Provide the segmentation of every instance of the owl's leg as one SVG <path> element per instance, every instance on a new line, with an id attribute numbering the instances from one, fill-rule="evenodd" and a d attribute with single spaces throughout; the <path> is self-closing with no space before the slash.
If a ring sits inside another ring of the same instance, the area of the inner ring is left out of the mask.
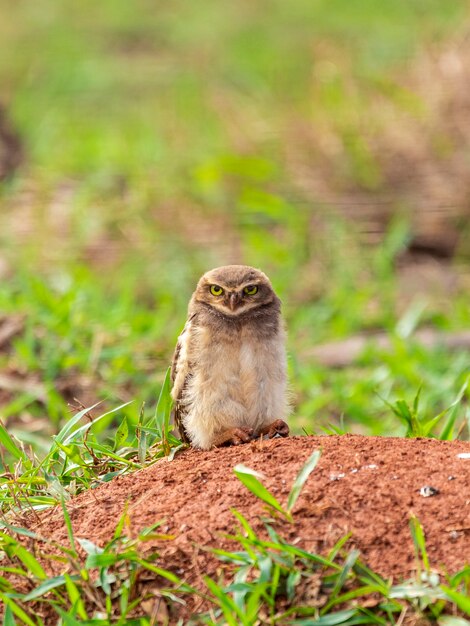
<path id="1" fill-rule="evenodd" d="M 227 429 L 217 434 L 214 438 L 212 442 L 213 446 L 218 447 L 229 445 L 238 445 L 249 442 L 252 438 L 253 433 L 253 429 L 230 428 L 232 429 Z"/>
<path id="2" fill-rule="evenodd" d="M 280 419 L 278 419 L 273 422 L 262 427 L 260 431 L 256 434 L 259 436 L 267 436 L 268 438 L 281 437 L 287 437 L 289 434 L 289 427 L 287 423 Z"/>

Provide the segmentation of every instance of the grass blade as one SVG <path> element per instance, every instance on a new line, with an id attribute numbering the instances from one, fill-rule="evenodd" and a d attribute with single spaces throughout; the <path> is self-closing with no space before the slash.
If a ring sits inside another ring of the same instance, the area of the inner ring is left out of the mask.
<path id="1" fill-rule="evenodd" d="M 15 555 L 26 568 L 29 571 L 40 580 L 45 580 L 47 576 L 44 570 L 36 558 L 25 548 L 21 544 L 17 543 L 13 548 L 14 557 Z"/>
<path id="2" fill-rule="evenodd" d="M 290 622 L 290 624 L 295 624 L 295 626 L 335 626 L 340 624 L 344 624 L 353 617 L 357 615 L 357 611 L 354 609 L 350 610 L 345 610 L 333 613 L 314 619 L 297 620 L 294 622 Z"/>
<path id="3" fill-rule="evenodd" d="M 351 532 L 350 532 L 345 535 L 339 539 L 330 551 L 327 558 L 332 561 L 334 561 L 336 557 L 339 553 L 343 547 L 351 537 L 353 533 Z"/>
<path id="4" fill-rule="evenodd" d="M 13 456 L 17 459 L 27 463 L 29 463 L 29 459 L 22 449 L 17 446 L 0 420 L 0 444 Z"/>
<path id="5" fill-rule="evenodd" d="M 85 424 L 77 429 L 67 436 L 63 443 L 68 444 L 72 441 L 76 439 L 77 436 L 83 434 L 92 427 L 96 425 L 100 421 L 104 418 L 110 415 L 119 411 L 127 406 L 133 402 L 132 400 L 120 405 L 102 414 L 97 417 L 91 422 Z M 97 406 L 98 403 L 95 405 L 86 411 L 88 411 Z M 55 439 L 59 436 L 57 435 L 54 439 Z"/>
<path id="6" fill-rule="evenodd" d="M 290 514 L 284 510 L 284 509 L 278 501 L 260 481 L 259 478 L 263 477 L 261 474 L 241 464 L 239 464 L 234 468 L 234 472 L 238 479 L 244 484 L 247 489 L 264 502 L 285 516 L 290 520 Z"/>
<path id="7" fill-rule="evenodd" d="M 74 612 L 78 613 L 80 618 L 86 620 L 87 616 L 83 600 L 82 600 L 79 589 L 77 587 L 69 574 L 65 573 L 64 576 L 67 593 L 71 603 L 75 608 Z"/>
<path id="8" fill-rule="evenodd" d="M 62 619 L 63 624 L 66 626 L 83 626 L 83 622 L 77 620 L 69 613 L 57 606 L 54 606 L 55 609 Z"/>
<path id="9" fill-rule="evenodd" d="M 3 602 L 6 607 L 10 608 L 11 612 L 17 617 L 22 620 L 25 625 L 29 626 L 37 626 L 37 625 L 20 606 L 15 603 L 13 599 L 12 599 L 6 594 L 0 592 L 0 598 Z"/>
<path id="10" fill-rule="evenodd" d="M 430 570 L 430 565 L 427 553 L 426 546 L 425 538 L 423 529 L 419 521 L 415 516 L 411 516 L 410 521 L 410 528 L 416 554 L 418 561 L 421 559 L 424 567 L 427 572 L 431 571 Z"/>
<path id="11" fill-rule="evenodd" d="M 470 626 L 470 621 L 463 618 L 447 615 L 440 616 L 437 621 L 438 626 Z"/>
<path id="12" fill-rule="evenodd" d="M 225 590 L 220 587 L 210 577 L 204 577 L 204 580 L 209 590 L 217 599 L 218 603 L 224 614 L 226 621 L 229 626 L 239 626 L 246 623 L 243 619 L 243 614 L 232 599 L 226 594 Z M 240 620 L 238 622 L 237 616 Z"/>
<path id="13" fill-rule="evenodd" d="M 443 414 L 450 410 L 449 416 L 439 436 L 440 440 L 448 440 L 452 439 L 453 430 L 458 413 L 459 408 L 463 397 L 467 389 L 468 385 L 470 381 L 470 375 L 465 381 L 458 393 L 457 396 L 450 406 L 446 408 L 443 412 Z"/>
<path id="14" fill-rule="evenodd" d="M 168 441 L 170 418 L 172 406 L 171 389 L 171 368 L 168 368 L 160 392 L 155 412 L 155 424 L 160 435 L 162 442 L 165 455 L 166 457 L 170 452 L 170 446 Z"/>
<path id="15" fill-rule="evenodd" d="M 125 524 L 129 525 L 129 519 L 127 511 L 128 511 L 128 505 L 129 501 L 126 501 L 125 505 L 124 506 L 124 510 L 119 520 L 114 533 L 114 539 L 119 539 L 122 535 Z"/>
<path id="16" fill-rule="evenodd" d="M 60 575 L 55 577 L 47 579 L 32 591 L 23 597 L 24 601 L 29 601 L 35 599 L 44 595 L 53 589 L 59 587 L 64 586 L 66 581 L 64 575 Z M 79 580 L 79 576 L 76 576 L 71 579 L 74 580 Z"/>
<path id="17" fill-rule="evenodd" d="M 24 536 L 34 539 L 38 539 L 39 535 L 30 530 L 19 527 L 14 526 L 9 524 L 3 520 L 0 520 L 0 528 L 7 528 L 10 532 Z"/>
<path id="18" fill-rule="evenodd" d="M 83 409 L 75 415 L 68 421 L 54 438 L 56 440 L 62 443 L 66 443 L 67 436 L 73 431 L 74 426 L 79 422 L 84 415 L 92 410 L 97 407 L 100 403 L 98 402 L 88 408 Z"/>
<path id="19" fill-rule="evenodd" d="M 331 599 L 333 599 L 339 592 L 343 586 L 349 574 L 357 560 L 360 554 L 359 550 L 352 550 L 347 557 L 345 561 L 342 569 L 338 575 L 336 582 L 333 589 L 331 593 Z"/>
<path id="20" fill-rule="evenodd" d="M 10 606 L 7 606 L 4 613 L 3 626 L 16 626 L 16 622 L 14 618 L 13 613 Z"/>
<path id="21" fill-rule="evenodd" d="M 457 605 L 459 609 L 465 613 L 466 615 L 470 616 L 470 597 L 443 585 L 442 584 L 441 588 L 448 598 Z"/>
<path id="22" fill-rule="evenodd" d="M 114 442 L 114 451 L 118 450 L 126 441 L 128 436 L 129 430 L 126 416 L 124 417 L 116 432 Z"/>
<path id="23" fill-rule="evenodd" d="M 70 545 L 73 551 L 74 555 L 77 555 L 72 525 L 71 521 L 70 516 L 66 507 L 64 498 L 62 496 L 61 501 L 61 505 L 65 522 L 67 529 Z"/>
<path id="24" fill-rule="evenodd" d="M 321 456 L 321 451 L 316 449 L 302 467 L 298 473 L 288 497 L 287 509 L 288 513 L 291 513 L 299 496 L 304 485 L 310 474 L 315 468 Z"/>

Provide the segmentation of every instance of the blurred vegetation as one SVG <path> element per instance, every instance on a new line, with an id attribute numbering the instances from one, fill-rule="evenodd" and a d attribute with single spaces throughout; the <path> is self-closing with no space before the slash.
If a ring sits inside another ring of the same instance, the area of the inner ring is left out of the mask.
<path id="1" fill-rule="evenodd" d="M 259 266 L 269 274 L 283 301 L 288 328 L 292 387 L 295 406 L 294 429 L 312 431 L 331 424 L 371 434 L 405 434 L 406 428 L 384 402 L 404 398 L 411 403 L 421 385 L 420 412 L 428 420 L 450 405 L 468 377 L 468 352 L 422 347 L 412 336 L 423 325 L 450 332 L 470 327 L 468 260 L 461 249 L 451 261 L 428 259 L 433 279 L 428 290 L 418 274 L 418 290 L 404 282 L 403 258 L 413 237 L 415 205 L 403 205 L 378 154 L 387 153 L 387 132 L 432 123 L 430 104 L 421 88 L 410 84 L 425 50 L 441 50 L 469 27 L 467 3 L 462 0 L 398 0 L 378 3 L 367 0 L 245 1 L 234 3 L 135 0 L 0 2 L 0 99 L 23 144 L 24 160 L 16 172 L 2 183 L 0 225 L 0 312 L 7 320 L 19 315 L 25 326 L 0 353 L 0 371 L 9 376 L 10 386 L 0 384 L 0 416 L 26 440 L 35 444 L 69 415 L 75 397 L 88 406 L 101 399 L 110 407 L 134 399 L 123 411 L 135 425 L 142 401 L 151 414 L 177 336 L 185 320 L 187 302 L 199 276 L 210 267 L 236 262 Z M 346 368 L 327 368 L 312 355 L 316 344 L 383 329 L 392 341 L 388 350 L 370 346 Z M 341 209 L 349 195 L 387 212 L 381 234 L 371 243 L 353 201 L 346 216 Z M 433 128 L 431 161 L 447 158 L 457 145 L 444 128 Z M 464 401 L 457 421 L 470 419 Z M 308 183 L 318 177 L 321 183 L 309 192 Z"/>

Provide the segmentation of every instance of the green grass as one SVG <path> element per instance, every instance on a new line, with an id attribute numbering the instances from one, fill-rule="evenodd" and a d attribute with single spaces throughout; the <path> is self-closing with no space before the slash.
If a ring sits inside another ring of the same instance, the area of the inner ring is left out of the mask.
<path id="1" fill-rule="evenodd" d="M 48 449 L 40 456 L 33 452 L 28 454 L 24 442 L 13 435 L 0 423 L 0 443 L 4 451 L 2 462 L 4 472 L 0 478 L 1 493 L 0 502 L 0 512 L 7 514 L 39 510 L 67 500 L 85 490 L 89 490 L 120 475 L 146 466 L 165 456 L 171 460 L 177 452 L 185 446 L 173 435 L 170 420 L 170 414 L 172 403 L 170 395 L 170 371 L 168 369 L 154 414 L 146 419 L 142 406 L 134 424 L 129 427 L 127 415 L 123 414 L 126 405 L 120 406 L 95 418 L 90 413 L 95 407 L 84 408 L 69 420 L 52 439 Z M 116 413 L 120 414 L 120 421 L 113 437 L 107 437 L 102 424 Z"/>
<path id="2" fill-rule="evenodd" d="M 260 538 L 237 511 L 236 516 L 240 522 L 240 532 L 232 537 L 244 550 L 240 552 L 215 551 L 225 563 L 230 563 L 237 568 L 229 585 L 217 584 L 206 578 L 206 583 L 219 606 L 220 620 L 206 619 L 208 624 L 240 624 L 252 626 L 260 616 L 264 623 L 327 626 L 337 624 L 398 624 L 405 613 L 412 619 L 424 618 L 443 624 L 466 625 L 469 621 L 446 613 L 454 603 L 465 615 L 470 616 L 465 600 L 470 580 L 467 567 L 444 583 L 428 569 L 429 575 L 394 586 L 362 564 L 358 550 L 346 551 L 343 546 L 349 537 L 341 539 L 326 558 L 303 550 L 284 541 L 269 522 L 265 522 L 269 540 Z M 361 601 L 373 598 L 375 602 L 368 602 L 368 608 L 361 607 Z M 415 519 L 415 527 L 421 527 Z"/>
<path id="3" fill-rule="evenodd" d="M 299 472 L 290 491 L 286 507 L 283 507 L 273 495 L 264 486 L 259 479 L 263 478 L 263 475 L 246 467 L 242 464 L 235 466 L 234 471 L 239 480 L 256 496 L 267 504 L 271 511 L 281 513 L 288 521 L 293 522 L 292 512 L 302 488 L 309 476 L 316 466 L 320 458 L 320 451 L 314 451 Z"/>

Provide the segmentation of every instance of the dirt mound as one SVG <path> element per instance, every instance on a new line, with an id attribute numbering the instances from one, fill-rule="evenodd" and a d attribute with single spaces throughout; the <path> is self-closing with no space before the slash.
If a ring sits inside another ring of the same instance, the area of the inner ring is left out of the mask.
<path id="1" fill-rule="evenodd" d="M 379 438 L 347 435 L 343 436 L 314 436 L 255 442 L 238 447 L 206 451 L 186 450 L 170 462 L 165 459 L 141 471 L 122 477 L 73 499 L 68 506 L 75 534 L 102 544 L 110 538 L 127 501 L 133 532 L 164 519 L 163 531 L 175 535 L 175 539 L 159 544 L 160 565 L 175 572 L 192 584 L 199 585 L 203 574 L 214 574 L 220 562 L 202 547 L 208 546 L 238 549 L 223 535 L 236 527 L 231 507 L 240 510 L 259 531 L 263 527 L 257 516 L 263 512 L 263 505 L 241 483 L 233 473 L 233 466 L 242 463 L 265 474 L 265 484 L 281 502 L 285 502 L 298 469 L 314 449 L 322 448 L 322 458 L 305 485 L 294 512 L 295 524 L 279 521 L 281 536 L 309 550 L 324 553 L 339 539 L 351 530 L 352 536 L 348 545 L 358 548 L 367 564 L 382 575 L 399 580 L 410 576 L 415 568 L 414 552 L 408 524 L 410 515 L 415 514 L 424 527 L 431 565 L 452 573 L 470 561 L 470 502 L 468 498 L 470 479 L 470 459 L 461 453 L 470 453 L 470 443 L 421 439 Z M 67 545 L 67 532 L 59 506 L 42 514 L 42 524 L 33 526 L 40 535 Z M 432 486 L 436 495 L 426 496 L 419 491 Z"/>

